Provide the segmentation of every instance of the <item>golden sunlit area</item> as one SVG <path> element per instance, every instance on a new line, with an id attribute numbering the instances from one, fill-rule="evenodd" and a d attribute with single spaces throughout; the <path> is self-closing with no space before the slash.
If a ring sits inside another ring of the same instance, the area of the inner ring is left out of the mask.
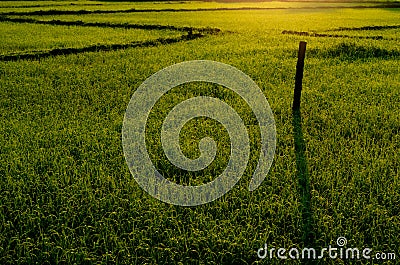
<path id="1" fill-rule="evenodd" d="M 392 0 L 356 1 L 156 1 L 60 1 L 0 1 L 0 264 L 397 264 L 400 257 L 400 114 L 400 2 Z"/>

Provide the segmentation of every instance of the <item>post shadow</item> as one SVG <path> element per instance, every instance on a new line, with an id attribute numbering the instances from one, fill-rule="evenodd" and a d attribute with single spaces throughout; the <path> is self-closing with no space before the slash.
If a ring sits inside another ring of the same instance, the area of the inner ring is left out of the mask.
<path id="1" fill-rule="evenodd" d="M 301 202 L 300 209 L 302 221 L 302 236 L 301 236 L 304 247 L 315 248 L 315 233 L 313 229 L 312 207 L 311 202 L 311 192 L 309 174 L 306 157 L 305 155 L 306 145 L 304 139 L 302 128 L 302 118 L 300 108 L 300 104 L 304 66 L 306 47 L 307 44 L 304 40 L 299 43 L 298 58 L 296 68 L 295 85 L 292 109 L 293 121 L 292 120 L 295 150 L 296 166 L 296 174 L 298 181 L 298 188 Z M 302 260 L 302 264 L 317 264 L 317 260 Z"/>
<path id="2" fill-rule="evenodd" d="M 301 203 L 299 209 L 301 213 L 302 225 L 302 232 L 301 239 L 303 243 L 304 247 L 315 248 L 315 232 L 313 228 L 313 220 L 311 200 L 311 193 L 309 173 L 308 168 L 306 156 L 305 154 L 306 146 L 304 139 L 302 128 L 302 119 L 301 112 L 298 108 L 298 110 L 293 110 L 293 121 L 292 123 L 293 127 L 294 145 L 295 149 L 296 167 L 296 174 L 298 181 L 298 189 Z M 301 261 L 304 264 L 317 264 L 318 260 L 305 259 Z"/>

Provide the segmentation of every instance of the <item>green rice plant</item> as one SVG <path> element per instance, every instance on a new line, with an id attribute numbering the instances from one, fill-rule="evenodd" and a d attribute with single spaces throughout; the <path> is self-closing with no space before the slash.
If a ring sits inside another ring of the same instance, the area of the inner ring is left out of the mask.
<path id="1" fill-rule="evenodd" d="M 270 248 L 313 247 L 319 249 L 336 244 L 337 237 L 345 236 L 349 247 L 370 248 L 375 252 L 392 252 L 399 255 L 400 220 L 397 209 L 400 204 L 399 158 L 400 142 L 400 118 L 398 111 L 400 92 L 400 74 L 397 40 L 380 40 L 307 37 L 281 34 L 283 30 L 324 32 L 342 27 L 384 26 L 398 24 L 400 13 L 395 9 L 295 9 L 289 10 L 259 10 L 178 12 L 50 16 L 39 19 L 74 21 L 171 25 L 178 27 L 216 27 L 222 29 L 223 34 L 158 46 L 53 56 L 41 60 L 0 61 L 0 264 L 7 264 L 96 264 L 282 264 L 280 259 L 259 258 L 256 251 L 267 243 Z M 163 116 L 178 102 L 197 95 L 208 95 L 219 98 L 235 108 L 246 123 L 252 146 L 250 159 L 243 177 L 231 191 L 211 203 L 195 207 L 183 207 L 166 204 L 151 197 L 138 186 L 125 163 L 121 141 L 122 122 L 128 102 L 139 85 L 152 74 L 170 65 L 188 60 L 214 60 L 232 65 L 250 76 L 262 90 L 273 110 L 277 133 L 277 146 L 273 164 L 262 185 L 252 193 L 248 191 L 248 182 L 256 165 L 259 140 L 259 129 L 250 110 L 235 94 L 225 88 L 202 83 L 193 83 L 175 88 L 158 102 L 147 124 L 147 143 L 151 158 L 163 173 L 171 173 L 171 180 L 197 184 L 209 181 L 225 166 L 229 143 L 223 128 L 214 121 L 198 119 L 186 125 L 181 135 L 182 150 L 190 157 L 198 156 L 197 141 L 205 135 L 214 137 L 222 149 L 210 169 L 186 176 L 167 161 L 160 147 L 159 131 Z M 50 48 L 54 45 L 83 45 L 105 41 L 120 43 L 135 36 L 144 39 L 169 32 L 56 26 L 7 23 L 3 31 L 15 26 L 16 38 L 0 36 L 7 52 Z M 307 40 L 301 113 L 294 115 L 291 109 L 297 50 L 299 40 Z M 370 264 L 368 260 L 325 259 L 314 262 L 318 264 Z M 58 44 L 44 33 L 54 31 L 63 41 Z M 364 31 L 362 36 L 387 35 L 385 31 Z M 37 37 L 22 38 L 33 27 Z M 292 264 L 311 263 L 310 260 L 290 260 Z M 163 3 L 172 8 L 190 4 Z M 76 43 L 70 32 L 77 32 Z M 143 3 L 129 3 L 139 8 Z"/>

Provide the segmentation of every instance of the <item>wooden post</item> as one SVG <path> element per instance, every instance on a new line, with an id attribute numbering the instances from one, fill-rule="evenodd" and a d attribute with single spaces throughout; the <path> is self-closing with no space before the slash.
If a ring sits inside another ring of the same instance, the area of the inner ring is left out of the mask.
<path id="1" fill-rule="evenodd" d="M 295 110 L 299 110 L 300 108 L 300 102 L 302 86 L 303 72 L 304 66 L 304 62 L 306 49 L 306 45 L 307 43 L 303 41 L 302 40 L 299 44 L 298 59 L 296 67 L 295 87 L 294 92 L 294 96 L 292 109 Z"/>

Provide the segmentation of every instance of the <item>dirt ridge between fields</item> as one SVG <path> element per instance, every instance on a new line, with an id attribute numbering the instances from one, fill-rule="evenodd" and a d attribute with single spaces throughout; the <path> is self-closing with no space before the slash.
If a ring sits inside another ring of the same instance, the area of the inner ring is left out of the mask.
<path id="1" fill-rule="evenodd" d="M 68 15 L 97 14 L 103 14 L 126 13 L 132 13 L 155 12 L 188 12 L 211 11 L 229 11 L 252 10 L 286 10 L 317 9 L 339 9 L 348 8 L 357 9 L 380 8 L 400 8 L 400 3 L 396 2 L 391 3 L 386 3 L 368 6 L 363 5 L 349 6 L 341 6 L 307 7 L 249 7 L 227 8 L 222 7 L 220 8 L 201 8 L 193 9 L 187 8 L 175 9 L 171 8 L 163 9 L 139 9 L 131 8 L 133 9 L 115 10 L 50 10 L 41 10 L 26 12 L 17 12 L 13 11 L 0 13 L 0 15 L 20 15 L 24 16 L 49 15 Z"/>
<path id="2" fill-rule="evenodd" d="M 394 29 L 400 29 L 400 25 L 385 25 L 379 26 L 375 25 L 373 26 L 353 27 L 342 27 L 335 29 L 327 30 L 330 31 L 360 31 L 377 30 Z"/>
<path id="3" fill-rule="evenodd" d="M 114 51 L 128 48 L 147 47 L 152 47 L 156 46 L 170 44 L 185 41 L 197 39 L 206 36 L 202 34 L 198 33 L 197 34 L 183 35 L 177 38 L 159 38 L 155 40 L 152 40 L 140 42 L 134 42 L 123 44 L 100 44 L 77 48 L 56 48 L 51 50 L 37 51 L 32 52 L 28 53 L 14 54 L 10 54 L 0 55 L 0 61 L 7 61 L 30 60 L 36 60 L 48 57 L 63 55 L 76 54 L 88 52 L 110 51 Z"/>
<path id="4" fill-rule="evenodd" d="M 352 36 L 348 35 L 330 34 L 326 34 L 313 32 L 297 31 L 285 30 L 281 32 L 283 33 L 281 34 L 296 35 L 300 36 L 319 37 L 338 38 L 343 38 L 362 39 L 371 39 L 380 40 L 384 39 L 383 36 Z"/>
<path id="5" fill-rule="evenodd" d="M 216 34 L 222 31 L 218 28 L 214 28 L 208 27 L 204 28 L 190 27 L 180 27 L 169 25 L 147 24 L 141 24 L 119 23 L 95 22 L 72 21 L 54 20 L 37 20 L 29 18 L 13 18 L 2 16 L 0 16 L 0 22 L 30 23 L 35 24 L 51 25 L 68 26 L 98 27 L 119 28 L 134 29 L 157 30 L 172 30 L 186 32 L 196 32 L 210 34 Z"/>

